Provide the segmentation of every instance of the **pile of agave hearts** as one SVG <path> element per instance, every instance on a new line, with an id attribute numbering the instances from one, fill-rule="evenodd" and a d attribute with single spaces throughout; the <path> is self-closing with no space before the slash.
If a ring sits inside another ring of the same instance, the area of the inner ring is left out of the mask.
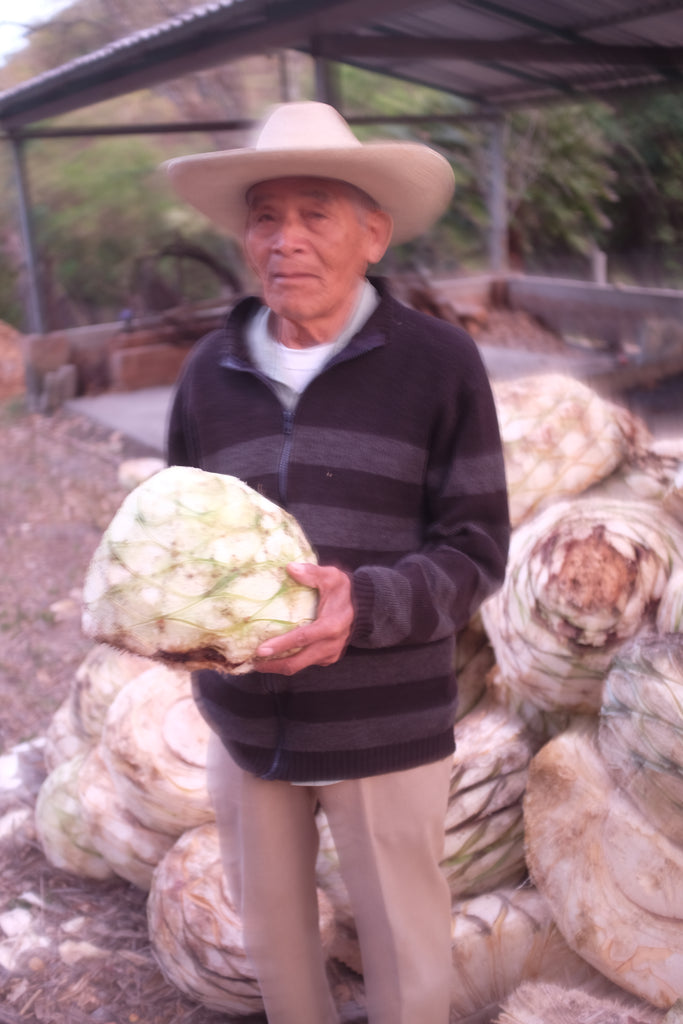
<path id="1" fill-rule="evenodd" d="M 556 1007 L 609 997 L 611 1007 L 628 1003 L 631 1022 L 662 1020 L 683 995 L 683 638 L 683 540 L 682 439 L 654 442 L 640 421 L 570 378 L 541 377 L 495 385 L 514 529 L 506 583 L 459 637 L 458 663 L 461 698 L 442 863 L 453 897 L 453 984 L 451 1021 L 536 1023 L 525 986 L 536 983 Z M 54 718 L 46 737 L 47 776 L 35 807 L 38 833 L 48 860 L 68 871 L 93 877 L 118 875 L 147 890 L 149 930 L 156 956 L 169 981 L 195 1000 L 238 1018 L 260 1008 L 258 988 L 242 948 L 240 923 L 221 874 L 215 825 L 205 786 L 206 726 L 193 704 L 188 671 L 97 643 L 80 668 L 68 699 Z M 327 822 L 321 817 L 318 874 L 321 940 L 331 960 L 349 970 L 356 1002 L 362 1003 L 362 961 Z"/>

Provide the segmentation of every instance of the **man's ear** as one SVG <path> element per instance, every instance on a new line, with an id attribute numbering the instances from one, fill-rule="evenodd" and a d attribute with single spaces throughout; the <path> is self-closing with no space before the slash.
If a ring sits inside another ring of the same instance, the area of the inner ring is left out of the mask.
<path id="1" fill-rule="evenodd" d="M 393 221 L 390 215 L 382 210 L 372 210 L 367 213 L 367 228 L 368 234 L 367 257 L 369 264 L 375 264 L 381 260 L 389 246 L 393 229 Z"/>

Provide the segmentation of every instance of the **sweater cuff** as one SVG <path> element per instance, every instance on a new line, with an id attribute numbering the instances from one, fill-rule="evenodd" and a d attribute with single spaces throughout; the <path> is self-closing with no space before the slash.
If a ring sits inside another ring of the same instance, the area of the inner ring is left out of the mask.
<path id="1" fill-rule="evenodd" d="M 350 645 L 358 644 L 366 647 L 373 630 L 373 614 L 375 591 L 374 585 L 369 574 L 361 571 L 355 571 L 351 577 L 352 597 L 355 613 L 354 621 L 349 641 Z"/>

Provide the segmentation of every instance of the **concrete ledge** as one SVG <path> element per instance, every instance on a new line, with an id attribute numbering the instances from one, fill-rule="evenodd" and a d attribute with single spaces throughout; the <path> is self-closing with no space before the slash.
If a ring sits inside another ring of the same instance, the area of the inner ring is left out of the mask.
<path id="1" fill-rule="evenodd" d="M 83 415 L 110 429 L 119 431 L 126 436 L 141 443 L 152 452 L 160 455 L 164 454 L 167 424 L 173 392 L 172 387 L 152 387 L 140 389 L 129 393 L 108 393 L 91 397 L 81 397 L 66 402 L 65 407 L 79 415 Z"/>
<path id="2" fill-rule="evenodd" d="M 631 344 L 640 345 L 640 334 L 648 322 L 654 320 L 683 320 L 683 292 L 675 290 L 615 286 L 540 277 L 508 277 L 506 287 L 509 302 L 512 307 L 521 309 L 540 318 L 550 327 L 562 335 L 577 334 L 603 341 L 614 348 Z"/>
<path id="3" fill-rule="evenodd" d="M 76 368 L 75 385 L 77 394 L 95 394 L 111 390 L 128 390 L 173 384 L 191 346 L 218 318 L 212 309 L 210 320 L 206 315 L 190 322 L 177 315 L 177 322 L 140 323 L 133 326 L 111 323 L 66 329 L 41 335 L 27 335 L 21 340 L 29 403 L 35 411 L 44 408 L 48 373 L 58 373 L 67 364 Z"/>

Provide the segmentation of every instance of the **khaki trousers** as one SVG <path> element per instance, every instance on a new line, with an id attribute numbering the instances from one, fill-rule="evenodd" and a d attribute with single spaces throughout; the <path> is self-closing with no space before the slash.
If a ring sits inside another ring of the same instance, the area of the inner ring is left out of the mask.
<path id="1" fill-rule="evenodd" d="M 338 1019 L 328 984 L 319 933 L 315 867 L 319 840 L 314 815 L 318 802 L 325 811 L 340 860 L 340 870 L 348 891 L 359 938 L 369 1024 L 448 1024 L 451 980 L 450 896 L 447 884 L 438 866 L 442 853 L 451 759 L 401 772 L 319 786 L 301 786 L 260 779 L 238 768 L 217 738 L 212 735 L 208 760 L 209 788 L 219 828 L 222 861 L 235 903 L 243 921 L 245 946 L 260 985 L 269 1024 L 334 1024 Z"/>

